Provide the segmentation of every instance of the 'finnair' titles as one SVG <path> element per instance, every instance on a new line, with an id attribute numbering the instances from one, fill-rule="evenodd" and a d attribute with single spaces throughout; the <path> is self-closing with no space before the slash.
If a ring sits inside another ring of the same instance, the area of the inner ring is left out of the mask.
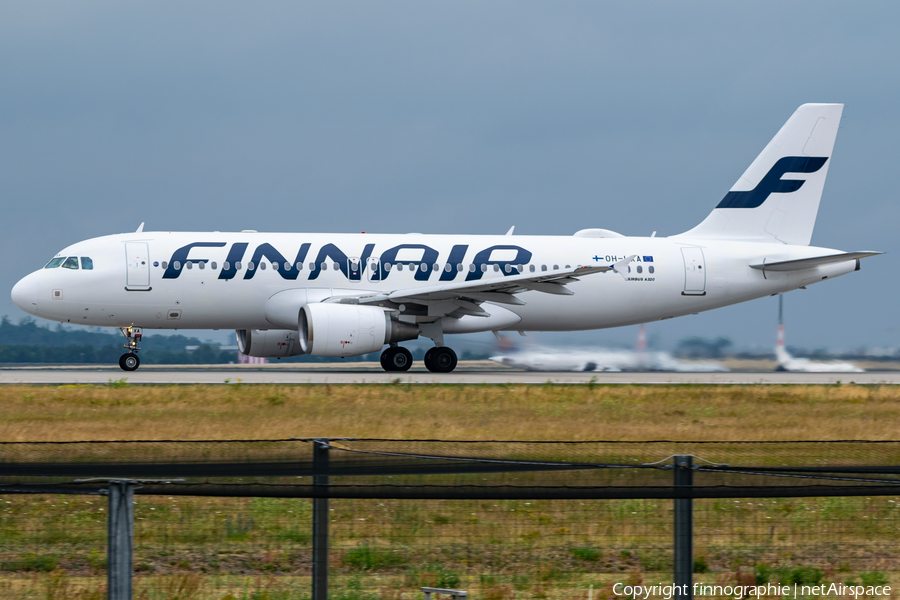
<path id="1" fill-rule="evenodd" d="M 878 252 L 846 252 L 809 245 L 843 107 L 839 104 L 806 104 L 798 109 L 705 220 L 688 232 L 669 237 L 627 237 L 606 229 L 584 229 L 571 236 L 504 236 L 269 233 L 246 231 L 230 233 L 152 232 L 138 231 L 86 240 L 63 249 L 42 268 L 21 279 L 11 291 L 15 305 L 34 316 L 66 323 L 121 328 L 128 341 L 119 365 L 126 370 L 136 370 L 143 329 L 235 329 L 240 351 L 249 356 L 277 358 L 297 355 L 354 356 L 382 350 L 381 365 L 387 371 L 409 370 L 413 357 L 400 343 L 425 336 L 436 343 L 425 355 L 425 367 L 434 372 L 451 372 L 457 365 L 456 353 L 444 343 L 446 335 L 490 331 L 566 331 L 598 329 L 643 323 L 692 314 L 800 288 L 858 270 L 860 259 Z"/>

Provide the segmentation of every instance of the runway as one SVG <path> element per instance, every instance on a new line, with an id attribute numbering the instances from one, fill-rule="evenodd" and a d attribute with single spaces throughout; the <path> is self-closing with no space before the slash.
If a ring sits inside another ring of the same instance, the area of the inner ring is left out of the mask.
<path id="1" fill-rule="evenodd" d="M 364 367 L 337 364 L 321 365 L 259 365 L 169 366 L 142 366 L 138 371 L 127 373 L 115 367 L 42 367 L 0 368 L 0 385 L 29 384 L 72 385 L 103 385 L 123 381 L 129 384 L 394 384 L 589 384 L 710 384 L 733 385 L 766 384 L 830 384 L 851 383 L 872 385 L 887 384 L 900 384 L 900 371 L 872 371 L 860 373 L 717 372 L 713 373 L 641 372 L 529 372 L 503 368 L 488 361 L 476 361 L 469 363 L 461 363 L 461 367 L 451 374 L 438 374 L 416 369 L 403 373 L 386 373 L 373 364 L 355 363 Z"/>

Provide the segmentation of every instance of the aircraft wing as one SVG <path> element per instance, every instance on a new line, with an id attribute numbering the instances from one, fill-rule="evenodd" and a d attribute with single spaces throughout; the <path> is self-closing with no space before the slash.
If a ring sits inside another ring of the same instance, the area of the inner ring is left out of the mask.
<path id="1" fill-rule="evenodd" d="M 817 266 L 855 260 L 871 256 L 882 254 L 882 252 L 864 251 L 866 252 L 852 252 L 801 259 L 771 262 L 750 265 L 751 268 L 770 271 L 791 271 L 812 268 Z"/>
<path id="2" fill-rule="evenodd" d="M 491 279 L 460 282 L 449 282 L 428 286 L 394 290 L 386 293 L 361 295 L 352 299 L 335 297 L 329 301 L 341 302 L 356 301 L 361 304 L 372 304 L 416 302 L 466 301 L 476 304 L 487 301 L 505 304 L 524 305 L 523 301 L 514 296 L 520 292 L 531 291 L 561 295 L 572 295 L 574 292 L 567 288 L 566 284 L 578 281 L 577 277 L 622 269 L 635 257 L 632 256 L 613 265 L 603 266 L 580 266 L 575 268 L 561 269 L 537 273 L 523 273 L 489 278 Z"/>

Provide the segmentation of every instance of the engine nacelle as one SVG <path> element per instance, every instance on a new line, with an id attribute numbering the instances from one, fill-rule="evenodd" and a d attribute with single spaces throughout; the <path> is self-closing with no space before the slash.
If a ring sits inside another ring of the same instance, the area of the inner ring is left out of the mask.
<path id="1" fill-rule="evenodd" d="M 281 358 L 299 355 L 304 353 L 302 349 L 297 331 L 289 330 L 273 330 L 236 330 L 237 344 L 241 353 L 248 356 L 271 358 Z"/>
<path id="2" fill-rule="evenodd" d="M 299 313 L 299 344 L 304 352 L 312 355 L 340 357 L 360 355 L 380 351 L 384 344 L 418 338 L 418 326 L 392 320 L 387 312 L 378 308 L 358 305 L 331 303 L 306 304 Z"/>

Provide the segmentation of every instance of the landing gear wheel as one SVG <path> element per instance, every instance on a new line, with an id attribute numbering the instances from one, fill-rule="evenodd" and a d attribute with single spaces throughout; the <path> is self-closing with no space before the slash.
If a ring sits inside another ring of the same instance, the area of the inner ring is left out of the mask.
<path id="1" fill-rule="evenodd" d="M 137 354 L 133 353 L 126 353 L 121 356 L 119 360 L 119 366 L 125 371 L 133 371 L 137 370 L 140 365 L 140 360 Z"/>
<path id="2" fill-rule="evenodd" d="M 426 367 L 429 371 L 434 371 L 433 365 L 434 350 L 435 352 L 436 347 L 432 347 L 426 351 L 423 362 Z"/>
<path id="3" fill-rule="evenodd" d="M 443 373 L 447 373 L 451 372 L 456 368 L 458 360 L 455 352 L 450 347 L 434 347 L 427 352 L 425 358 L 425 365 L 428 370 L 432 372 Z"/>
<path id="4" fill-rule="evenodd" d="M 400 347 L 386 349 L 381 356 L 381 364 L 384 370 L 392 372 L 404 371 L 408 371 L 412 365 L 412 355 L 406 348 Z"/>

